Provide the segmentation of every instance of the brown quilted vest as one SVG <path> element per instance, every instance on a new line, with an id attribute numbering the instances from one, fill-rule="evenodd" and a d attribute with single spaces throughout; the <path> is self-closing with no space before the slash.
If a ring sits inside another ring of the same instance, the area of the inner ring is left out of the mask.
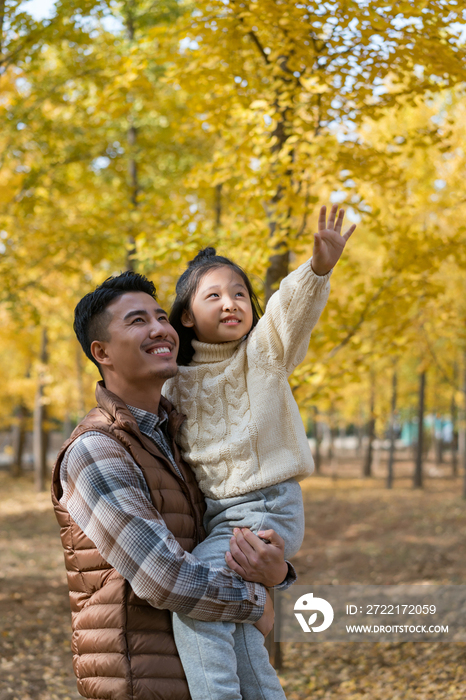
<path id="1" fill-rule="evenodd" d="M 93 543 L 83 532 L 59 503 L 62 492 L 60 481 L 60 467 L 66 450 L 77 437 L 88 431 L 102 432 L 122 444 L 141 469 L 150 491 L 152 502 L 179 543 L 185 550 L 191 551 L 204 535 L 202 528 L 204 500 L 191 471 L 182 461 L 174 439 L 183 419 L 163 397 L 161 402 L 168 414 L 168 431 L 172 439 L 173 455 L 186 481 L 180 479 L 171 465 L 150 439 L 141 433 L 133 416 L 125 404 L 99 382 L 96 389 L 97 407 L 88 414 L 61 448 L 53 473 L 52 498 L 57 519 L 60 526 L 69 586 L 73 633 L 72 640 L 73 663 L 80 695 L 95 700 L 190 700 L 189 691 L 173 639 L 170 611 L 156 609 L 135 595 L 128 582 L 101 556 Z"/>

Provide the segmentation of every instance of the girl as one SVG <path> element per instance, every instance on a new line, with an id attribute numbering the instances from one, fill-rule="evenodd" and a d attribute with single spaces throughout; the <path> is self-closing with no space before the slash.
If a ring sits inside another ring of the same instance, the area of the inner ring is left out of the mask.
<path id="1" fill-rule="evenodd" d="M 266 536 L 263 530 L 274 529 L 284 540 L 287 560 L 300 549 L 304 532 L 302 495 L 297 481 L 311 474 L 313 463 L 303 425 L 287 379 L 306 354 L 311 333 L 326 303 L 329 292 L 329 276 L 355 226 L 341 236 L 344 211 L 333 205 L 326 225 L 326 207 L 321 208 L 312 258 L 286 277 L 268 303 L 265 314 L 260 320 L 260 307 L 245 272 L 230 260 L 216 254 L 213 247 L 200 251 L 178 281 L 170 321 L 180 336 L 179 374 L 165 384 L 164 394 L 187 418 L 181 430 L 180 444 L 184 458 L 192 467 L 206 498 L 207 509 L 204 523 L 208 537 L 192 553 L 221 567 L 234 528 L 245 527 Z M 174 614 L 173 623 L 175 638 L 193 700 L 283 700 L 285 696 L 264 647 L 262 634 L 252 625 L 201 621 Z"/>

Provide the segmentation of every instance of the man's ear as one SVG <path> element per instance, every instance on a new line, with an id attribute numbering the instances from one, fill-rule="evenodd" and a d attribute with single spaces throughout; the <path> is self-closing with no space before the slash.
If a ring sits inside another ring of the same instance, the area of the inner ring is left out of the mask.
<path id="1" fill-rule="evenodd" d="M 183 326 L 188 327 L 193 327 L 194 325 L 194 320 L 190 311 L 186 309 L 184 309 L 181 316 L 181 322 Z"/>
<path id="2" fill-rule="evenodd" d="M 106 349 L 106 343 L 96 340 L 92 342 L 90 347 L 91 353 L 95 360 L 101 365 L 105 365 L 107 366 L 111 364 L 111 361 L 107 354 Z"/>

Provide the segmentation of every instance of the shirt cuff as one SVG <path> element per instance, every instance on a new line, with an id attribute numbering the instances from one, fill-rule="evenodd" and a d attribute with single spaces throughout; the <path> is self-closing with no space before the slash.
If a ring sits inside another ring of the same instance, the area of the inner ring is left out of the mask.
<path id="1" fill-rule="evenodd" d="M 261 618 L 263 614 L 266 601 L 266 589 L 262 584 L 244 581 L 248 590 L 248 598 L 251 603 L 253 603 L 253 609 L 246 621 L 251 623 L 255 622 Z"/>
<path id="2" fill-rule="evenodd" d="M 275 590 L 286 590 L 297 581 L 297 575 L 296 571 L 294 567 L 290 562 L 286 561 L 288 568 L 288 572 L 286 577 L 282 583 L 277 585 L 272 588 Z"/>
<path id="3" fill-rule="evenodd" d="M 308 262 L 309 262 L 309 266 L 312 274 L 318 282 L 323 281 L 327 282 L 330 278 L 332 274 L 334 268 L 333 268 L 324 275 L 318 275 L 314 270 L 312 267 L 312 257 L 311 257 Z"/>
<path id="4" fill-rule="evenodd" d="M 266 603 L 266 589 L 263 584 L 244 580 L 240 575 L 230 570 L 228 570 L 233 577 L 242 589 L 242 600 L 248 603 L 249 610 L 241 620 L 234 621 L 249 622 L 253 623 L 261 618 L 264 612 L 264 608 Z M 220 588 L 214 593 L 210 593 L 220 600 L 227 601 L 231 600 L 231 592 L 229 588 L 225 589 Z"/>

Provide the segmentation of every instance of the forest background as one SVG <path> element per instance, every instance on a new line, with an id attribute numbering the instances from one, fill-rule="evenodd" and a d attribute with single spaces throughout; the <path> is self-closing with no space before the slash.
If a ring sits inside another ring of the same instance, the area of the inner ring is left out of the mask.
<path id="1" fill-rule="evenodd" d="M 127 0 L 121 1 L 63 0 L 32 14 L 45 0 L 24 3 L 0 0 L 0 365 L 0 526 L 1 700 L 62 700 L 77 696 L 70 659 L 69 611 L 58 534 L 48 495 L 34 492 L 47 489 L 53 450 L 92 405 L 97 369 L 85 359 L 71 329 L 76 301 L 110 275 L 131 268 L 153 279 L 163 306 L 170 307 L 176 279 L 199 248 L 210 244 L 245 266 L 264 305 L 284 275 L 310 256 L 320 204 L 340 203 L 358 227 L 332 277 L 332 296 L 313 335 L 308 356 L 290 380 L 313 446 L 318 478 L 304 483 L 307 536 L 295 563 L 301 579 L 324 583 L 464 582 L 466 475 L 466 91 L 466 13 L 455 0 L 292 2 L 288 0 Z M 374 697 L 455 699 L 464 697 L 464 645 L 350 645 L 275 647 L 275 662 L 290 700 Z"/>
<path id="2" fill-rule="evenodd" d="M 0 428 L 12 434 L 4 448 L 14 474 L 20 472 L 25 433 L 33 428 L 37 489 L 47 484 L 46 447 L 49 430 L 69 431 L 92 405 L 96 368 L 83 357 L 72 330 L 73 309 L 78 299 L 113 273 L 132 268 L 154 279 L 161 302 L 169 308 L 178 275 L 198 249 L 210 243 L 246 267 L 264 304 L 286 273 L 311 255 L 317 210 L 322 203 L 340 202 L 358 229 L 332 279 L 332 297 L 314 334 L 308 357 L 290 379 L 305 422 L 319 449 L 323 426 L 330 437 L 350 431 L 366 436 L 365 473 L 370 474 L 374 435 L 396 438 L 396 426 L 416 416 L 422 433 L 424 415 L 437 416 L 441 428 L 431 430 L 442 460 L 442 421 L 449 420 L 453 470 L 458 473 L 457 436 L 466 430 L 457 413 L 465 408 L 463 392 L 466 383 L 465 226 L 465 13 L 459 3 L 440 0 L 395 3 L 354 1 L 292 3 L 288 0 L 197 0 L 58 1 L 40 20 L 28 13 L 28 3 L 0 0 L 0 263 L 1 379 Z M 416 482 L 420 486 L 425 439 L 420 433 Z"/>

